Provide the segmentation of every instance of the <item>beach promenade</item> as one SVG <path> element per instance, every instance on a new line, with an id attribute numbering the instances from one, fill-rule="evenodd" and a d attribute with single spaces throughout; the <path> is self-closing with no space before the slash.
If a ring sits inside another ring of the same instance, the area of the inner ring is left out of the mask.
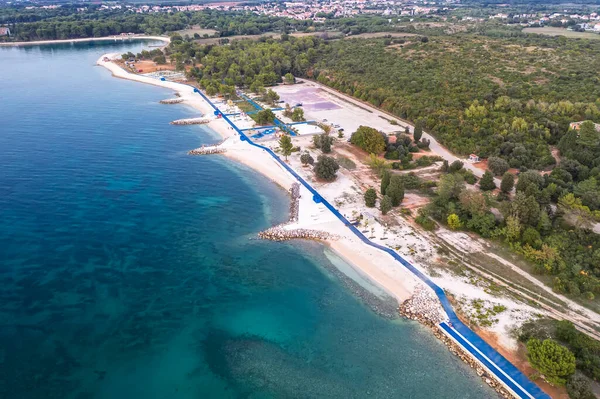
<path id="1" fill-rule="evenodd" d="M 266 152 L 270 155 L 313 195 L 313 202 L 322 204 L 341 221 L 346 225 L 348 229 L 366 244 L 389 254 L 434 291 L 448 316 L 450 323 L 440 323 L 439 327 L 460 346 L 477 360 L 508 389 L 518 398 L 528 398 L 551 399 L 545 393 L 514 366 L 461 321 L 454 311 L 444 291 L 425 275 L 396 252 L 389 248 L 384 247 L 371 241 L 324 198 L 307 182 L 276 154 L 271 149 L 254 142 L 225 115 L 219 109 L 207 96 L 195 87 L 194 92 L 201 96 L 214 110 L 215 115 L 220 115 L 239 135 L 241 140 Z"/>

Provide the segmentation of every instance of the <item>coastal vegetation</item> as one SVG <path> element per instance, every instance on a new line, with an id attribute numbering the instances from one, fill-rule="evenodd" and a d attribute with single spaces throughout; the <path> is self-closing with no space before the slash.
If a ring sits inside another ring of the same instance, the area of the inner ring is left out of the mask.
<path id="1" fill-rule="evenodd" d="M 567 390 L 571 398 L 580 398 L 591 399 L 595 397 L 592 393 L 590 386 L 590 381 L 600 381 L 600 343 L 577 330 L 571 322 L 545 319 L 525 323 L 520 330 L 519 340 L 527 344 L 528 356 L 533 366 L 544 375 L 547 380 L 558 385 L 566 384 Z M 529 342 L 535 342 L 532 346 Z"/>
<path id="2" fill-rule="evenodd" d="M 336 160 L 332 157 L 324 155 L 320 155 L 317 159 L 317 161 L 314 166 L 314 172 L 317 178 L 326 181 L 331 181 L 335 180 L 337 176 L 337 172 L 339 168 L 339 165 Z"/>

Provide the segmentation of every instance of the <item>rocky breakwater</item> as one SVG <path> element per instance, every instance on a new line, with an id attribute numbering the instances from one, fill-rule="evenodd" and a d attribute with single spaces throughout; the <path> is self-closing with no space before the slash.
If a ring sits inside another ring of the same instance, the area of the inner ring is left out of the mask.
<path id="1" fill-rule="evenodd" d="M 176 104 L 181 103 L 185 100 L 182 98 L 176 98 L 172 99 L 167 99 L 159 101 L 160 104 Z"/>
<path id="2" fill-rule="evenodd" d="M 440 323 L 449 320 L 438 299 L 431 290 L 420 284 L 415 289 L 413 296 L 402 303 L 399 308 L 400 314 L 407 318 L 418 321 L 429 326 L 436 326 Z"/>
<path id="3" fill-rule="evenodd" d="M 227 149 L 221 146 L 222 142 L 222 141 L 218 143 L 213 145 L 204 145 L 198 148 L 192 150 L 188 152 L 188 155 L 203 155 L 218 154 L 225 153 Z"/>
<path id="4" fill-rule="evenodd" d="M 170 122 L 170 124 L 175 125 L 191 125 L 202 124 L 206 124 L 210 122 L 210 118 L 191 118 L 187 119 L 181 119 Z"/>
<path id="5" fill-rule="evenodd" d="M 289 223 L 294 223 L 298 221 L 299 215 L 299 210 L 300 188 L 300 184 L 296 182 L 291 185 L 290 192 L 291 199 L 290 206 L 290 216 Z"/>
<path id="6" fill-rule="evenodd" d="M 275 226 L 257 234 L 259 238 L 274 241 L 285 241 L 295 239 L 323 240 L 334 239 L 337 237 L 329 233 L 317 230 L 298 228 L 300 229 L 286 229 L 281 226 Z"/>
<path id="7" fill-rule="evenodd" d="M 470 354 L 445 333 L 438 325 L 443 322 L 448 322 L 448 318 L 438 299 L 431 290 L 422 285 L 418 285 L 412 297 L 402 303 L 399 308 L 400 314 L 405 317 L 419 322 L 432 329 L 434 336 L 441 340 L 449 349 L 451 353 L 457 356 L 471 367 L 476 370 L 477 375 L 479 376 L 503 398 L 516 398 L 509 391 Z"/>

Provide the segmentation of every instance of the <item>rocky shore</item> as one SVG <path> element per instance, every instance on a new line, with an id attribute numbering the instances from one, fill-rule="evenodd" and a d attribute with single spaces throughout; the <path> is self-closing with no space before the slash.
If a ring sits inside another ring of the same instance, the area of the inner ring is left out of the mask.
<path id="1" fill-rule="evenodd" d="M 175 125 L 189 125 L 202 124 L 206 124 L 210 122 L 210 119 L 206 118 L 190 118 L 188 119 L 181 119 L 170 122 L 170 124 Z"/>
<path id="2" fill-rule="evenodd" d="M 160 104 L 176 104 L 181 103 L 185 100 L 181 98 L 175 98 L 173 99 L 167 99 L 159 101 Z"/>
<path id="3" fill-rule="evenodd" d="M 421 285 L 416 287 L 414 295 L 400 305 L 399 310 L 400 314 L 406 318 L 418 321 L 431 329 L 435 337 L 439 339 L 449 348 L 450 352 L 457 356 L 472 368 L 474 368 L 479 376 L 503 398 L 509 399 L 516 398 L 497 380 L 495 376 L 491 374 L 469 353 L 448 336 L 445 333 L 438 325 L 443 322 L 448 322 L 448 318 L 437 298 L 430 290 Z"/>

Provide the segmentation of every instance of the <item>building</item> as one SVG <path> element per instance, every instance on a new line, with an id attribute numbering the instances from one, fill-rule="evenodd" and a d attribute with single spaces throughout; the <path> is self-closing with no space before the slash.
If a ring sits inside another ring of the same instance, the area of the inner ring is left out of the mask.
<path id="1" fill-rule="evenodd" d="M 9 36 L 11 35 L 10 30 L 8 27 L 0 27 L 0 36 Z"/>
<path id="2" fill-rule="evenodd" d="M 480 161 L 480 158 L 475 154 L 470 154 L 468 160 L 470 162 L 475 163 Z"/>

